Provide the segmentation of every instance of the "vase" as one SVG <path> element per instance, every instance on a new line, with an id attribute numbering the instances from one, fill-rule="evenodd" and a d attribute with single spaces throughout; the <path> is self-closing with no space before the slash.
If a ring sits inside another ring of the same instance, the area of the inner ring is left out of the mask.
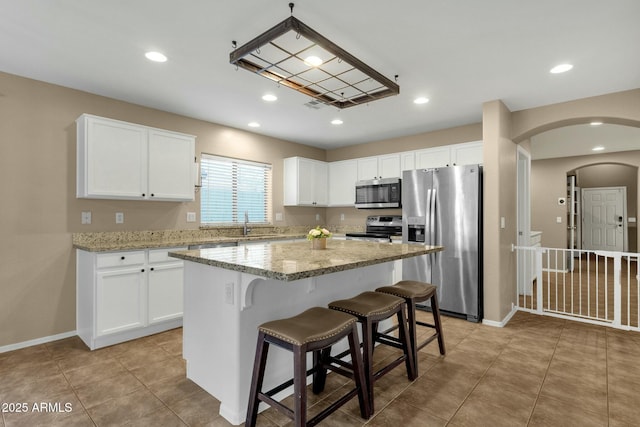
<path id="1" fill-rule="evenodd" d="M 315 238 L 311 240 L 312 244 L 312 249 L 317 250 L 326 249 L 326 243 L 327 239 L 325 238 Z"/>

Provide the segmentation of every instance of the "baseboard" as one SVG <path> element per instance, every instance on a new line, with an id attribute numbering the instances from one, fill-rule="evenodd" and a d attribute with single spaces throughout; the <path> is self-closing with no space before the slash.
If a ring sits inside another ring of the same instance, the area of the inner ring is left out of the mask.
<path id="1" fill-rule="evenodd" d="M 484 325 L 495 327 L 504 327 L 515 314 L 517 312 L 517 308 L 514 304 L 510 313 L 509 312 L 502 321 L 496 321 L 485 319 L 481 320 Z"/>
<path id="2" fill-rule="evenodd" d="M 71 331 L 63 333 L 54 335 L 35 339 L 13 344 L 8 345 L 0 347 L 0 353 L 12 351 L 24 348 L 46 343 L 54 341 L 71 337 L 76 335 L 76 331 Z"/>

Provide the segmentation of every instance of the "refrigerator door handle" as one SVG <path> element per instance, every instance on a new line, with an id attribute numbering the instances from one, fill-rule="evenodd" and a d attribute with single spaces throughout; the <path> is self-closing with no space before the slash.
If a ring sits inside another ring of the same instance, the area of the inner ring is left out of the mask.
<path id="1" fill-rule="evenodd" d="M 431 192 L 429 202 L 429 210 L 430 214 L 429 225 L 429 244 L 434 245 L 436 241 L 436 232 L 435 228 L 436 224 L 436 189 L 432 189 Z"/>
<path id="2" fill-rule="evenodd" d="M 424 241 L 425 245 L 429 245 L 431 244 L 430 239 L 430 234 L 428 229 L 431 222 L 431 212 L 430 207 L 431 193 L 432 189 L 427 189 L 426 201 L 425 216 L 425 220 Z"/>

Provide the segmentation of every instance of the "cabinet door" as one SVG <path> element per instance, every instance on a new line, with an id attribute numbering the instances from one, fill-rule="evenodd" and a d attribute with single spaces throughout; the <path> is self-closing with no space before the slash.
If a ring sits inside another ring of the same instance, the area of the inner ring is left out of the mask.
<path id="1" fill-rule="evenodd" d="M 329 206 L 353 206 L 355 202 L 355 184 L 357 180 L 357 160 L 346 160 L 344 161 L 338 161 L 329 163 Z"/>
<path id="2" fill-rule="evenodd" d="M 96 335 L 99 336 L 145 326 L 146 315 L 145 310 L 146 305 L 144 296 L 145 273 L 144 268 L 140 267 L 127 268 L 98 271 L 96 286 Z"/>
<path id="3" fill-rule="evenodd" d="M 182 317 L 183 311 L 183 263 L 179 261 L 167 263 L 157 264 L 150 265 L 148 276 L 148 316 L 149 324 Z"/>
<path id="4" fill-rule="evenodd" d="M 312 159 L 298 158 L 297 169 L 297 176 L 291 179 L 297 179 L 297 205 L 314 205 L 315 199 L 315 193 L 316 183 L 314 179 L 315 173 L 315 163 Z"/>
<path id="5" fill-rule="evenodd" d="M 328 206 L 328 167 L 327 163 L 316 161 L 314 165 L 313 183 L 315 183 L 314 190 L 314 206 Z"/>
<path id="6" fill-rule="evenodd" d="M 391 155 L 378 156 L 378 174 L 380 178 L 394 178 L 401 177 L 400 156 L 399 154 L 389 154 Z"/>
<path id="7" fill-rule="evenodd" d="M 152 128 L 149 132 L 148 159 L 149 176 L 148 199 L 153 200 L 171 200 L 190 201 L 194 200 L 194 178 L 193 171 L 195 160 L 195 142 L 194 137 L 158 130 Z"/>
<path id="8" fill-rule="evenodd" d="M 377 179 L 379 178 L 378 169 L 378 158 L 376 157 L 357 158 L 357 167 L 358 175 L 357 173 L 358 180 L 366 180 Z"/>
<path id="9" fill-rule="evenodd" d="M 451 160 L 454 165 L 483 164 L 483 145 L 482 141 L 477 142 L 458 144 L 451 146 Z"/>
<path id="10" fill-rule="evenodd" d="M 402 171 L 408 170 L 412 170 L 416 169 L 415 156 L 415 152 L 411 151 L 409 152 L 404 152 L 400 154 L 401 158 L 401 174 L 402 174 Z M 402 175 L 400 175 L 401 178 L 403 176 Z"/>
<path id="11" fill-rule="evenodd" d="M 83 191 L 79 190 L 78 197 L 122 199 L 144 199 L 147 186 L 147 152 L 147 129 L 117 121 L 92 117 L 84 117 L 84 133 L 78 137 L 79 162 L 85 162 L 78 170 L 85 173 L 84 177 L 78 176 L 78 180 L 85 180 L 86 185 Z"/>
<path id="12" fill-rule="evenodd" d="M 450 148 L 447 146 L 443 147 L 438 147 L 415 151 L 416 169 L 424 169 L 440 167 L 445 167 L 450 165 Z"/>

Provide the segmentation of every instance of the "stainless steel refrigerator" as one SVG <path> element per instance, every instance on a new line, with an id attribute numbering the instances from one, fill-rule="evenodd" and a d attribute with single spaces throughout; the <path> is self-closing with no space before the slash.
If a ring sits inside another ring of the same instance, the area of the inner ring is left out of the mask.
<path id="1" fill-rule="evenodd" d="M 403 243 L 445 246 L 443 252 L 403 260 L 403 279 L 425 281 L 437 286 L 438 299 L 441 312 L 465 318 L 470 321 L 479 322 L 483 316 L 482 282 L 482 165 L 466 165 L 433 169 L 404 171 L 402 185 L 402 223 Z"/>

